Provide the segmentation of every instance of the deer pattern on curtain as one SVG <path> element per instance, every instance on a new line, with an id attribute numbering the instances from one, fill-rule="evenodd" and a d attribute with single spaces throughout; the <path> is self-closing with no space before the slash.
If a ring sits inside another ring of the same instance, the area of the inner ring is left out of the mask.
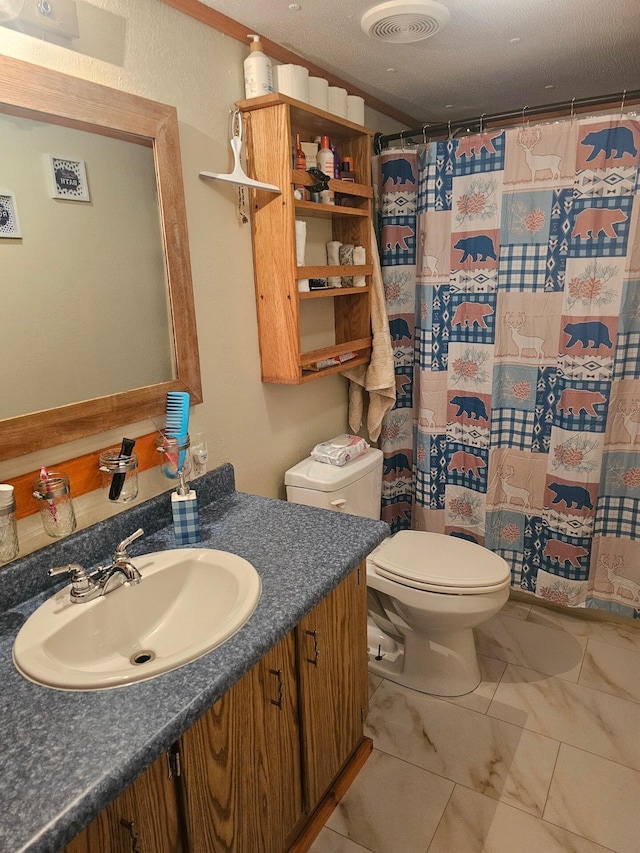
<path id="1" fill-rule="evenodd" d="M 377 161 L 382 266 L 396 366 L 397 403 L 384 422 L 381 439 L 384 458 L 382 517 L 396 530 L 407 526 L 469 538 L 504 556 L 512 567 L 512 585 L 566 606 L 596 607 L 632 617 L 640 617 L 640 283 L 640 122 L 619 115 L 515 128 L 433 143 L 421 149 L 384 151 Z"/>

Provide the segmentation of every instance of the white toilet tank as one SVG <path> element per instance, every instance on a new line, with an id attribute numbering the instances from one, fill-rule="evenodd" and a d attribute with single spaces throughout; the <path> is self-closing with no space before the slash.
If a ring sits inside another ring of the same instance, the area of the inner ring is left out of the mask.
<path id="1" fill-rule="evenodd" d="M 288 470 L 285 474 L 285 482 L 288 501 L 347 513 L 375 519 L 380 519 L 383 453 L 379 449 L 369 448 L 364 454 L 341 467 L 316 461 L 310 456 Z"/>

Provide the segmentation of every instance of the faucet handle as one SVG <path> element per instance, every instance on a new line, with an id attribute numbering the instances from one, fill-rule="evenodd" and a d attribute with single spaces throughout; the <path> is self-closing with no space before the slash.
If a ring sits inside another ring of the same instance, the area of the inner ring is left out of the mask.
<path id="1" fill-rule="evenodd" d="M 49 576 L 55 576 L 67 573 L 71 574 L 72 581 L 80 580 L 87 577 L 87 572 L 79 563 L 71 563 L 69 564 L 51 568 L 47 571 Z"/>
<path id="2" fill-rule="evenodd" d="M 49 576 L 55 576 L 67 573 L 71 575 L 71 583 L 72 587 L 70 597 L 72 602 L 78 602 L 95 597 L 95 586 L 87 571 L 79 563 L 72 563 L 65 565 L 51 568 L 47 571 Z"/>
<path id="3" fill-rule="evenodd" d="M 116 549 L 116 559 L 121 558 L 127 559 L 127 549 L 132 542 L 144 535 L 144 530 L 139 527 L 136 531 L 119 543 Z"/>

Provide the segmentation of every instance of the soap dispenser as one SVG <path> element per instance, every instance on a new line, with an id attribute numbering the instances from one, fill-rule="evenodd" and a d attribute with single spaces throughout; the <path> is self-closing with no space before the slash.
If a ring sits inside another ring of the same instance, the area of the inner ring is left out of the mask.
<path id="1" fill-rule="evenodd" d="M 171 502 L 176 544 L 180 545 L 195 544 L 200 542 L 200 527 L 198 505 L 195 491 L 191 489 L 185 479 L 184 471 L 180 469 L 179 474 L 180 483 L 175 492 L 171 493 Z"/>
<path id="2" fill-rule="evenodd" d="M 247 37 L 252 39 L 249 56 L 244 60 L 245 97 L 248 99 L 274 92 L 272 78 L 272 64 L 270 58 L 263 53 L 259 35 L 251 34 Z"/>

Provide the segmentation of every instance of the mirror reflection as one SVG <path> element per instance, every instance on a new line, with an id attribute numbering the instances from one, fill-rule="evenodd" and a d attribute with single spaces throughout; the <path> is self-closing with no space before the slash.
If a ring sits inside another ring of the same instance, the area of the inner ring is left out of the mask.
<path id="1" fill-rule="evenodd" d="M 17 116 L 0 114 L 2 153 L 0 160 L 0 205 L 13 206 L 0 238 L 4 309 L 0 314 L 0 338 L 4 355 L 0 362 L 0 387 L 15 389 L 0 396 L 0 419 L 12 417 L 155 384 L 176 378 L 153 150 L 150 140 L 125 140 Z M 19 224 L 19 237 L 11 230 L 11 214 Z"/>
<path id="2" fill-rule="evenodd" d="M 0 55 L 0 256 L 3 302 L 0 320 L 3 356 L 0 377 L 0 461 L 137 422 L 163 413 L 167 391 L 188 391 L 192 405 L 203 401 L 181 164 L 176 108 Z"/>

